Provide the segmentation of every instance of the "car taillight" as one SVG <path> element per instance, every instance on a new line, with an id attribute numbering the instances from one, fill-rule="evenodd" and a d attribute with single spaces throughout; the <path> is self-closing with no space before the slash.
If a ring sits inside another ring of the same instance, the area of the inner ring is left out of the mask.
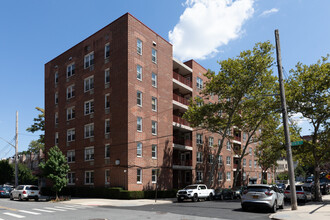
<path id="1" fill-rule="evenodd" d="M 23 194 L 26 194 L 26 191 L 23 191 Z"/>
<path id="2" fill-rule="evenodd" d="M 296 194 L 304 194 L 304 192 L 296 192 Z"/>
<path id="3" fill-rule="evenodd" d="M 0 193 L 4 193 L 5 192 L 1 190 Z"/>
<path id="4" fill-rule="evenodd" d="M 247 194 L 247 192 L 249 191 L 245 190 L 244 189 L 243 194 Z"/>
<path id="5" fill-rule="evenodd" d="M 283 193 L 287 194 L 290 194 L 290 191 L 286 191 Z"/>
<path id="6" fill-rule="evenodd" d="M 274 193 L 272 193 L 268 191 L 264 193 L 268 196 L 270 196 Z"/>

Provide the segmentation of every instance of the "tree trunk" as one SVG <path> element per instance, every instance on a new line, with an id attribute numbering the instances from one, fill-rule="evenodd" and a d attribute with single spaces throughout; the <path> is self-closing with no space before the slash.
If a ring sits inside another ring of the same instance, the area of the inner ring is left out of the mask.
<path id="1" fill-rule="evenodd" d="M 315 200 L 321 202 L 322 202 L 322 196 L 320 190 L 320 168 L 318 163 L 315 164 L 314 176 L 315 196 Z"/>
<path id="2" fill-rule="evenodd" d="M 58 201 L 58 191 L 56 191 L 56 201 Z"/>

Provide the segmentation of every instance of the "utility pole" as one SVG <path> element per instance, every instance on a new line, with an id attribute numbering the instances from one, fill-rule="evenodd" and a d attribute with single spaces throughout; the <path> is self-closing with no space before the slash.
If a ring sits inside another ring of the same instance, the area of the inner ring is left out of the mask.
<path id="1" fill-rule="evenodd" d="M 15 187 L 19 186 L 18 185 L 18 111 L 16 111 L 16 127 L 15 142 Z"/>
<path id="2" fill-rule="evenodd" d="M 277 57 L 278 70 L 279 78 L 280 92 L 282 108 L 282 115 L 284 128 L 285 140 L 286 151 L 287 155 L 287 159 L 289 175 L 290 190 L 291 198 L 291 209 L 293 210 L 297 210 L 297 203 L 296 192 L 294 175 L 294 171 L 292 157 L 291 145 L 290 138 L 288 123 L 288 118 L 284 87 L 283 82 L 283 76 L 281 58 L 281 53 L 279 35 L 278 29 L 276 29 L 275 32 L 276 47 Z"/>

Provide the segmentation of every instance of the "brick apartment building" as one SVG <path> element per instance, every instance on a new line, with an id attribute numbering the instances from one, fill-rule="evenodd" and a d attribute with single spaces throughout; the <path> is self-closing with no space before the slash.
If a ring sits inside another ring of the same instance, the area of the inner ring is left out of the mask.
<path id="1" fill-rule="evenodd" d="M 45 64 L 45 134 L 46 150 L 55 145 L 59 146 L 63 153 L 67 156 L 71 171 L 68 176 L 68 185 L 108 187 L 119 186 L 129 190 L 142 190 L 155 189 L 156 181 L 160 189 L 180 188 L 192 183 L 206 182 L 207 172 L 212 162 L 219 159 L 220 163 L 217 168 L 217 173 L 213 182 L 215 186 L 231 187 L 237 164 L 237 152 L 245 142 L 246 135 L 237 128 L 231 129 L 235 141 L 225 143 L 220 158 L 214 158 L 215 151 L 220 135 L 203 130 L 194 129 L 181 117 L 188 108 L 188 99 L 197 96 L 207 79 L 203 75 L 207 70 L 193 60 L 184 63 L 172 57 L 172 45 L 130 14 L 127 13 L 57 57 Z M 249 148 L 249 153 L 242 162 L 243 172 L 241 180 L 247 182 L 250 177 L 260 180 L 261 172 L 253 152 L 255 147 L 252 143 Z"/>

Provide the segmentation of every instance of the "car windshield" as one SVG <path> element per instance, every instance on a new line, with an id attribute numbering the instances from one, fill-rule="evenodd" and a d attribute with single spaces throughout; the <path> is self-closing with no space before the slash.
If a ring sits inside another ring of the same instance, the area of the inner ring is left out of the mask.
<path id="1" fill-rule="evenodd" d="M 265 192 L 269 190 L 269 187 L 259 186 L 250 186 L 249 188 L 248 186 L 248 191 L 251 192 Z"/>
<path id="2" fill-rule="evenodd" d="M 26 187 L 26 190 L 39 190 L 38 187 L 34 186 L 30 186 L 32 187 Z"/>
<path id="3" fill-rule="evenodd" d="M 302 186 L 296 186 L 296 191 L 302 191 Z M 286 190 L 290 190 L 290 185 L 288 185 L 286 189 Z"/>
<path id="4" fill-rule="evenodd" d="M 190 185 L 186 187 L 184 188 L 186 189 L 197 189 L 197 185 Z"/>

